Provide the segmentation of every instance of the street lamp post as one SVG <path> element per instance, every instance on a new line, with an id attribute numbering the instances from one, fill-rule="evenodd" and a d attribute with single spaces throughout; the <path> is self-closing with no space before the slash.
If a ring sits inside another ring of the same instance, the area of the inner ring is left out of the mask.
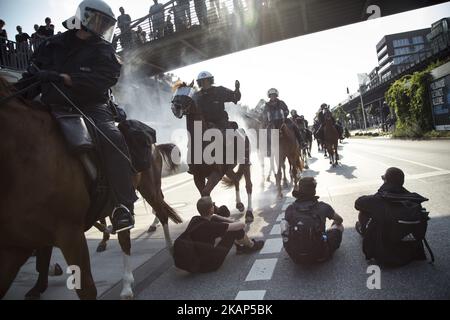
<path id="1" fill-rule="evenodd" d="M 364 126 L 364 130 L 367 131 L 367 125 L 365 112 L 363 99 L 362 94 L 362 86 L 360 86 L 359 88 L 360 93 L 361 105 L 363 117 Z"/>

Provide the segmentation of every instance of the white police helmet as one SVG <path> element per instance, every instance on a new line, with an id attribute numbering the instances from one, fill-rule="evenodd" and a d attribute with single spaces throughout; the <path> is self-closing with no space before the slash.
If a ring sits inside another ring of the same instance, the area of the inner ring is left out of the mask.
<path id="1" fill-rule="evenodd" d="M 207 71 L 200 72 L 197 78 L 197 83 L 200 87 L 201 86 L 200 84 L 202 80 L 209 79 L 211 80 L 211 84 L 215 83 L 214 82 L 214 77 L 211 73 Z"/>
<path id="2" fill-rule="evenodd" d="M 112 42 L 117 21 L 111 7 L 105 2 L 101 0 L 84 0 L 79 5 L 75 16 L 65 21 L 63 24 L 67 29 L 79 29 L 83 28 L 92 33 L 109 42 Z"/>
<path id="3" fill-rule="evenodd" d="M 271 95 L 276 95 L 277 98 L 279 95 L 279 91 L 277 89 L 273 88 L 272 88 L 268 90 L 268 97 L 270 98 Z"/>

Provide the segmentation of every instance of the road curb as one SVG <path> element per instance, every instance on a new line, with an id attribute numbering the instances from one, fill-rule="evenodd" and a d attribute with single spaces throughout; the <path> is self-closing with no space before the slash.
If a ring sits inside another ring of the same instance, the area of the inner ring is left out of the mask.
<path id="1" fill-rule="evenodd" d="M 135 281 L 133 289 L 135 297 L 140 293 L 167 270 L 173 264 L 173 260 L 172 256 L 167 248 L 160 251 L 145 262 L 134 270 L 133 269 L 133 274 Z M 109 289 L 102 294 L 98 299 L 101 300 L 119 300 L 122 287 L 122 279 L 117 282 Z"/>

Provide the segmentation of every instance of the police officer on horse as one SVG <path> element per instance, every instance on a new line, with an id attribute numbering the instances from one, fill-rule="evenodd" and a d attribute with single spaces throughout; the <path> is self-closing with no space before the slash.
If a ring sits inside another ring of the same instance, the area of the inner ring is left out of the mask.
<path id="1" fill-rule="evenodd" d="M 86 0 L 81 2 L 78 8 L 77 16 L 70 19 L 63 25 L 69 30 L 45 41 L 37 50 L 32 57 L 30 66 L 17 85 L 19 89 L 24 88 L 32 82 L 38 80 L 41 84 L 36 89 L 27 92 L 26 98 L 33 99 L 41 93 L 41 101 L 52 110 L 63 110 L 67 112 L 76 113 L 67 99 L 58 91 L 61 90 L 85 114 L 92 119 L 96 126 L 109 140 L 100 134 L 98 143 L 102 161 L 115 201 L 115 208 L 111 216 L 113 227 L 113 232 L 120 232 L 134 228 L 134 220 L 133 215 L 134 203 L 137 199 L 132 182 L 132 168 L 129 160 L 130 156 L 124 137 L 115 125 L 114 116 L 109 104 L 109 91 L 117 82 L 120 76 L 121 66 L 111 42 L 113 38 L 116 22 L 115 16 L 109 5 L 100 0 Z"/>

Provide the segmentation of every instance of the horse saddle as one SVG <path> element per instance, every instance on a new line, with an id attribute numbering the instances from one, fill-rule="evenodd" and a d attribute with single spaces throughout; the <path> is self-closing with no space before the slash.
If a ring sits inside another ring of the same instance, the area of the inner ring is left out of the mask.
<path id="1" fill-rule="evenodd" d="M 113 202 L 112 191 L 109 185 L 102 160 L 102 155 L 98 147 L 98 132 L 82 115 L 71 112 L 65 109 L 53 109 L 51 113 L 59 127 L 70 153 L 79 158 L 91 182 L 89 191 L 91 202 L 87 217 L 86 230 L 90 228 L 95 222 L 105 217 L 100 215 L 106 211 L 107 206 L 114 206 Z M 119 129 L 122 133 L 129 148 L 132 163 L 135 170 L 139 172 L 145 171 L 151 167 L 151 158 L 152 146 L 156 141 L 156 131 L 148 126 L 136 120 L 124 120 L 119 125 Z"/>

